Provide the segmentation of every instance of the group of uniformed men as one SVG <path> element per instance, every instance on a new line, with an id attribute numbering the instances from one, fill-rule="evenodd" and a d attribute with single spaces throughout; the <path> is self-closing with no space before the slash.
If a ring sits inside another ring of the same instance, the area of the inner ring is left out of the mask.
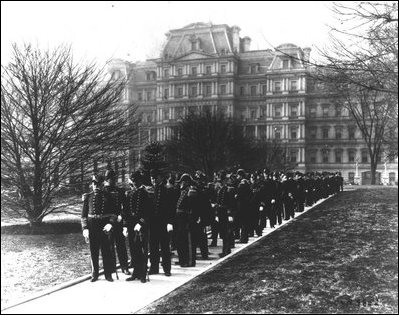
<path id="1" fill-rule="evenodd" d="M 122 188 L 116 186 L 116 173 L 110 168 L 104 176 L 92 175 L 92 192 L 83 195 L 83 207 L 81 219 L 83 235 L 90 246 L 92 269 L 92 282 L 97 281 L 99 274 L 99 252 L 101 248 L 105 279 L 113 282 L 112 273 L 116 271 L 116 262 L 115 247 L 122 272 L 129 276 L 126 281 L 139 280 L 144 284 L 148 279 L 148 274 L 159 274 L 160 257 L 165 276 L 171 276 L 171 249 L 177 249 L 178 263 L 181 267 L 192 267 L 196 265 L 196 253 L 199 246 L 202 259 L 208 259 L 208 247 L 207 226 L 211 227 L 211 243 L 209 247 L 216 247 L 218 235 L 224 241 L 220 257 L 230 254 L 236 240 L 241 243 L 247 243 L 249 237 L 256 235 L 261 236 L 268 219 L 271 228 L 285 220 L 293 218 L 296 212 L 303 212 L 305 205 L 310 206 L 319 200 L 343 190 L 343 179 L 339 173 L 329 173 L 271 172 L 266 169 L 249 174 L 242 169 L 230 174 L 223 171 L 218 172 L 210 183 L 202 172 L 198 171 L 192 176 L 186 173 L 180 176 L 178 182 L 174 174 L 167 175 L 156 169 L 150 170 L 151 186 L 145 186 L 146 179 L 142 172 L 138 171 L 133 172 L 129 179 L 130 190 L 126 191 Z M 126 243 L 127 238 L 131 258 L 129 264 Z M 147 271 L 148 253 L 150 258 L 150 267 Z M 130 273 L 129 268 L 133 268 L 133 274 Z"/>

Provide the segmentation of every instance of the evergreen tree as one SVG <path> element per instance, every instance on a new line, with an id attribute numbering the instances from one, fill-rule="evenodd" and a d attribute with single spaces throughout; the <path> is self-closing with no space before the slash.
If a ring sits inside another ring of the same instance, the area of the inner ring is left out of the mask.
<path id="1" fill-rule="evenodd" d="M 163 145 L 159 142 L 155 141 L 149 144 L 144 150 L 143 155 L 141 159 L 141 163 L 143 167 L 143 172 L 147 173 L 152 169 L 157 169 L 161 171 L 165 171 L 167 167 L 167 163 L 165 161 L 165 149 Z"/>

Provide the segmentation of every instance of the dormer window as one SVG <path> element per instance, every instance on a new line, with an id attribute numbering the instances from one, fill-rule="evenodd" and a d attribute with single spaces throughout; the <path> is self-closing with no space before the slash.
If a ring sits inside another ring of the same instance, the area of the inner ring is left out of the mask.
<path id="1" fill-rule="evenodd" d="M 117 80 L 121 78 L 122 76 L 122 72 L 120 70 L 116 70 L 112 72 L 111 80 Z"/>
<path id="2" fill-rule="evenodd" d="M 283 60 L 282 63 L 282 68 L 284 69 L 288 69 L 289 67 L 289 60 L 287 59 L 285 60 Z"/>
<path id="3" fill-rule="evenodd" d="M 254 74 L 258 73 L 259 65 L 260 64 L 251 64 L 249 70 L 250 70 L 250 74 Z"/>
<path id="4" fill-rule="evenodd" d="M 146 80 L 149 81 L 155 80 L 155 72 L 151 71 L 149 72 L 147 72 L 146 75 Z"/>
<path id="5" fill-rule="evenodd" d="M 200 39 L 194 35 L 190 38 L 191 44 L 191 50 L 193 51 L 200 50 Z"/>

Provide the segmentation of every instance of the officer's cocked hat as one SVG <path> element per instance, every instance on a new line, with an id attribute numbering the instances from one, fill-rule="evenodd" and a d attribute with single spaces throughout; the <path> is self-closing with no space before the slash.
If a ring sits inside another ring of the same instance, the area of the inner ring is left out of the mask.
<path id="1" fill-rule="evenodd" d="M 191 176 L 189 174 L 185 173 L 184 173 L 177 182 L 179 183 L 183 181 L 191 183 L 192 181 L 193 183 L 193 180 Z"/>
<path id="2" fill-rule="evenodd" d="M 105 180 L 111 179 L 115 179 L 116 175 L 116 174 L 112 169 L 108 169 L 105 173 Z"/>
<path id="3" fill-rule="evenodd" d="M 241 175 L 239 176 L 245 177 L 246 174 L 244 170 L 243 169 L 239 169 L 238 171 L 237 169 L 236 175 Z"/>

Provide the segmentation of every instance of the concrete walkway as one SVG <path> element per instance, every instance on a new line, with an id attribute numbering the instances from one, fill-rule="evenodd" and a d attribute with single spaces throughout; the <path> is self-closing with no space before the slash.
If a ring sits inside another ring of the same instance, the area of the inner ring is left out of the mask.
<path id="1" fill-rule="evenodd" d="M 247 244 L 243 244 L 237 243 L 231 254 L 220 259 L 218 255 L 222 250 L 222 240 L 218 239 L 218 246 L 209 248 L 210 254 L 209 260 L 202 260 L 198 257 L 196 267 L 183 268 L 174 264 L 177 259 L 176 255 L 172 257 L 172 277 L 166 277 L 162 272 L 162 268 L 160 268 L 160 275 L 150 275 L 150 281 L 144 284 L 137 280 L 130 282 L 125 281 L 127 276 L 118 271 L 119 279 L 117 281 L 114 273 L 114 283 L 107 282 L 102 275 L 97 282 L 93 283 L 89 281 L 90 277 L 86 276 L 56 287 L 50 290 L 44 291 L 33 297 L 1 311 L 2 314 L 19 314 L 23 313 L 30 314 L 82 314 L 99 313 L 103 314 L 134 313 L 153 302 L 206 271 L 212 269 L 223 261 L 230 258 L 253 243 L 258 241 L 286 224 L 294 221 L 301 215 L 325 200 L 321 200 L 312 207 L 306 207 L 304 212 L 300 213 L 296 213 L 296 218 L 288 221 L 284 221 L 281 225 L 273 229 L 269 227 L 265 228 L 261 237 L 252 237 Z"/>

